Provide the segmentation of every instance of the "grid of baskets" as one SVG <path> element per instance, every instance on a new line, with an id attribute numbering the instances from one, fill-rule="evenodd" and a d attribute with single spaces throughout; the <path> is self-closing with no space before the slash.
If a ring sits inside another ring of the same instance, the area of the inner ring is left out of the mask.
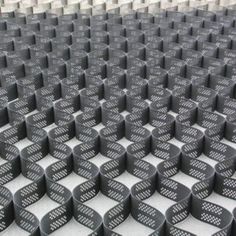
<path id="1" fill-rule="evenodd" d="M 232 236 L 236 235 L 235 224 L 236 212 L 230 212 L 224 207 L 205 200 L 213 191 L 227 198 L 236 200 L 236 180 L 233 176 L 236 168 L 236 150 L 230 145 L 225 144 L 224 140 L 236 143 L 236 101 L 235 96 L 236 66 L 236 10 L 232 7 L 226 8 L 220 7 L 213 11 L 207 11 L 204 7 L 183 12 L 164 10 L 154 14 L 136 11 L 123 15 L 112 12 L 92 16 L 81 12 L 59 16 L 52 13 L 25 14 L 17 12 L 2 13 L 0 20 L 0 127 L 0 155 L 4 163 L 0 165 L 0 192 L 1 214 L 0 231 L 6 230 L 13 221 L 21 228 L 31 235 L 49 235 L 67 223 L 73 218 L 91 230 L 90 235 L 119 235 L 115 229 L 130 215 L 137 221 L 152 230 L 151 236 L 190 236 L 194 234 L 175 226 L 190 215 L 219 229 L 213 236 Z M 40 220 L 26 208 L 41 199 L 45 194 L 60 206 L 50 211 Z M 96 196 L 99 192 L 118 203 L 102 216 L 85 203 Z M 176 202 L 163 214 L 159 209 L 147 204 L 144 200 L 152 196 L 156 191 L 163 196 Z M 87 179 L 82 183 L 77 185 L 72 192 L 58 181 L 72 173 Z M 5 185 L 21 174 L 31 182 L 13 194 Z M 172 178 L 180 171 L 196 179 L 196 183 L 190 188 Z M 115 179 L 126 171 L 140 180 L 130 188 Z M 52 156 L 57 161 L 44 169 L 38 162 L 48 155 Z M 110 159 L 99 167 L 90 160 L 99 154 Z M 22 139 L 28 139 L 31 143 L 20 151 L 16 144 Z M 161 160 L 156 167 L 144 158 L 149 155 Z M 217 163 L 213 165 L 200 159 L 201 154 Z M 78 143 L 72 148 L 67 144 L 73 138 Z M 176 139 L 182 144 L 181 148 L 172 143 Z M 120 140 L 126 140 L 130 143 L 126 148 Z M 53 124 L 54 128 L 46 129 Z"/>

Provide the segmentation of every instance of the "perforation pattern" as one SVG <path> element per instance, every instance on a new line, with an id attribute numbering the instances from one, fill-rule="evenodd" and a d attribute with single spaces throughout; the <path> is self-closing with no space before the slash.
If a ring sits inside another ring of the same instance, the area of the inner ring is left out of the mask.
<path id="1" fill-rule="evenodd" d="M 151 229 L 153 236 L 190 236 L 195 235 L 175 226 L 190 215 L 201 221 L 215 226 L 219 229 L 213 236 L 232 236 L 236 235 L 235 224 L 235 212 L 230 212 L 223 207 L 204 200 L 214 192 L 236 201 L 236 182 L 233 177 L 236 166 L 236 150 L 230 145 L 225 144 L 223 138 L 230 142 L 236 142 L 235 109 L 236 47 L 235 34 L 236 10 L 232 7 L 206 11 L 205 7 L 181 12 L 170 9 L 152 14 L 135 10 L 121 16 L 115 11 L 97 15 L 91 15 L 80 12 L 64 15 L 57 15 L 50 12 L 26 15 L 17 12 L 0 14 L 0 35 L 3 40 L 0 44 L 0 127 L 0 156 L 4 162 L 0 167 L 0 202 L 2 206 L 0 213 L 0 231 L 6 230 L 13 221 L 20 227 L 31 235 L 49 235 L 69 222 L 72 218 L 92 230 L 91 235 L 119 235 L 116 231 L 116 227 L 124 222 L 129 215 L 139 223 Z M 27 209 L 32 204 L 36 204 L 45 194 L 60 206 L 46 213 L 40 220 Z M 104 217 L 87 205 L 88 201 L 96 197 L 99 193 L 117 202 L 115 206 L 105 212 Z M 159 209 L 147 204 L 145 200 L 152 196 L 156 191 L 166 198 L 176 201 L 163 214 Z M 4 185 L 21 174 L 29 180 L 29 184 L 16 191 L 13 196 Z M 71 190 L 59 182 L 73 173 L 86 179 Z M 191 189 L 183 184 L 172 179 L 181 172 L 197 180 Z M 118 180 L 119 176 L 126 172 L 140 180 L 130 188 Z M 56 161 L 44 169 L 39 163 L 48 155 Z M 92 160 L 99 155 L 107 158 L 102 165 L 98 167 Z M 202 155 L 214 160 L 214 166 L 198 159 Z M 17 148 L 22 139 L 26 139 L 30 142 L 21 151 Z M 148 159 L 149 155 L 160 160 L 158 165 L 154 167 Z M 181 149 L 173 144 L 174 140 L 181 143 Z M 126 147 L 123 141 L 128 141 Z"/>

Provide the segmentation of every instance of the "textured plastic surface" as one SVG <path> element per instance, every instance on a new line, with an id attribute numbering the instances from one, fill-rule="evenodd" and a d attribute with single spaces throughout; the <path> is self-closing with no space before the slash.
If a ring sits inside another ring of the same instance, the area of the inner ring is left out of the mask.
<path id="1" fill-rule="evenodd" d="M 225 9 L 213 12 L 198 9 L 185 13 L 166 11 L 154 16 L 150 14 L 137 12 L 123 16 L 115 14 L 105 14 L 93 16 L 78 14 L 59 16 L 47 13 L 30 15 L 16 14 L 2 14 L 0 21 L 1 52 L 0 59 L 0 103 L 0 122 L 2 129 L 0 136 L 0 156 L 5 161 L 0 167 L 0 202 L 2 206 L 0 230 L 4 230 L 15 220 L 16 224 L 31 235 L 48 235 L 64 225 L 73 218 L 93 231 L 90 235 L 120 235 L 113 230 L 131 214 L 134 219 L 153 231 L 151 235 L 182 236 L 195 235 L 175 226 L 191 214 L 194 218 L 220 228 L 213 236 L 234 236 L 236 212 L 230 212 L 223 207 L 205 200 L 213 191 L 227 198 L 236 199 L 236 180 L 232 177 L 235 171 L 236 150 L 220 141 L 224 138 L 232 142 L 236 142 L 236 114 L 235 83 L 236 75 L 235 10 Z M 104 218 L 93 209 L 87 206 L 85 202 L 96 196 L 99 192 L 116 201 L 117 205 L 105 213 Z M 41 199 L 45 194 L 60 206 L 45 214 L 41 221 L 26 208 Z M 153 195 L 156 190 L 163 196 L 176 202 L 164 214 L 143 201 Z M 73 192 L 57 182 L 73 172 L 87 180 L 74 188 Z M 12 194 L 4 185 L 15 178 L 20 174 L 30 180 L 30 184 Z M 198 180 L 191 189 L 171 178 L 180 171 Z M 141 180 L 130 188 L 114 179 L 126 171 Z M 99 153 L 110 159 L 99 168 L 89 160 Z M 37 162 L 49 155 L 58 160 L 44 170 Z M 142 159 L 150 153 L 161 160 L 157 167 Z M 19 152 L 16 143 L 26 138 L 32 142 Z M 218 163 L 213 166 L 197 158 L 202 154 Z M 65 143 L 74 138 L 79 143 L 72 149 Z M 124 137 L 132 143 L 126 148 L 118 142 Z M 170 142 L 174 138 L 183 144 L 181 149 Z M 100 124 L 104 126 L 99 132 L 94 128 Z M 48 131 L 44 128 L 52 124 L 56 126 Z M 147 129 L 146 125 L 152 126 L 152 133 Z M 196 124 L 202 129 L 195 128 Z"/>

